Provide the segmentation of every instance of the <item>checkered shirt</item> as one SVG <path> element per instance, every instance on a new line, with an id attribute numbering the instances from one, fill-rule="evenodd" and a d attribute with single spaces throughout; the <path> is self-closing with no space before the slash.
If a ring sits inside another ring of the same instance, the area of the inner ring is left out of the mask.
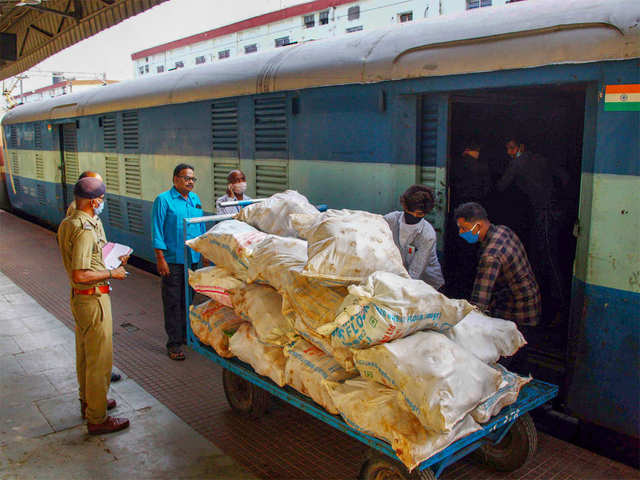
<path id="1" fill-rule="evenodd" d="M 524 248 L 520 240 L 514 232 L 506 226 L 498 225 L 491 225 L 482 244 L 472 295 L 471 302 L 489 315 L 514 321 L 520 325 L 534 326 L 538 323 L 541 311 L 541 300 L 540 291 Z"/>

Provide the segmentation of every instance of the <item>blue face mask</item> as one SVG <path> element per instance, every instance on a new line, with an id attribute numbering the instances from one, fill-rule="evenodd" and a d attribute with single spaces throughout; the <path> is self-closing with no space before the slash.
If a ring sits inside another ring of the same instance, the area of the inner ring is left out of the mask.
<path id="1" fill-rule="evenodd" d="M 474 224 L 474 225 L 470 230 L 460 233 L 459 234 L 460 237 L 470 244 L 478 243 L 479 239 L 479 232 L 475 234 L 473 232 L 472 234 L 473 230 L 477 225 L 478 224 Z"/>
<path id="2" fill-rule="evenodd" d="M 99 216 L 103 211 L 104 209 L 104 201 L 100 203 L 100 205 L 96 208 L 94 208 L 94 214 Z"/>

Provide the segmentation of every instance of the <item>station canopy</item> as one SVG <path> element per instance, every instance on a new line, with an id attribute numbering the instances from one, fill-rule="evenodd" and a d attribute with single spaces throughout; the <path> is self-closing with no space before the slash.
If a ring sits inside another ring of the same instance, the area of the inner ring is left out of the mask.
<path id="1" fill-rule="evenodd" d="M 0 0 L 0 80 L 20 74 L 47 58 L 80 41 L 165 1 L 160 0 Z"/>

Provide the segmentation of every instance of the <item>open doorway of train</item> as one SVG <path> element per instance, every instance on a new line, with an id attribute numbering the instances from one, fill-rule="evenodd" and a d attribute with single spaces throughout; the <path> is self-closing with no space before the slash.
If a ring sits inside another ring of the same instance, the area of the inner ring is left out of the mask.
<path id="1" fill-rule="evenodd" d="M 478 251 L 458 237 L 453 212 L 456 206 L 465 201 L 478 200 L 486 209 L 492 223 L 509 226 L 522 240 L 541 288 L 543 300 L 543 316 L 540 326 L 527 330 L 528 351 L 526 369 L 536 377 L 562 384 L 565 375 L 568 344 L 569 316 L 572 270 L 576 246 L 573 229 L 578 213 L 585 104 L 585 85 L 554 86 L 480 91 L 453 96 L 450 101 L 449 150 L 448 159 L 449 215 L 445 246 L 445 273 L 447 284 L 453 287 L 452 295 L 469 298 L 473 284 Z M 528 151 L 546 157 L 551 167 L 547 173 L 553 177 L 554 210 L 550 214 L 557 235 L 552 241 L 554 251 L 545 252 L 556 257 L 558 273 L 555 283 L 549 280 L 548 263 L 540 260 L 540 236 L 536 229 L 536 208 L 527 192 L 521 190 L 515 181 L 505 186 L 503 176 L 511 159 L 507 154 L 506 143 L 511 138 L 517 139 Z M 480 155 L 476 163 L 461 158 L 466 147 L 479 148 Z M 551 284 L 561 285 L 563 302 L 558 297 L 558 287 Z"/>

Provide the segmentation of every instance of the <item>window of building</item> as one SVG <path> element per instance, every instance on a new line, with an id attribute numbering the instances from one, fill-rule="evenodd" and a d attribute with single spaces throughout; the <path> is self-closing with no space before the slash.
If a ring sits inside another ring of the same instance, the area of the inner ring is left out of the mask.
<path id="1" fill-rule="evenodd" d="M 275 40 L 275 47 L 280 47 L 285 46 L 290 44 L 289 36 L 285 36 L 287 37 L 283 37 L 277 38 Z"/>
<path id="2" fill-rule="evenodd" d="M 205 56 L 199 56 L 195 58 L 195 64 L 197 65 L 206 63 L 206 61 Z"/>
<path id="3" fill-rule="evenodd" d="M 145 62 L 148 63 L 149 59 L 148 57 L 145 57 Z"/>
<path id="4" fill-rule="evenodd" d="M 363 26 L 361 24 L 360 26 L 352 27 L 346 29 L 346 33 L 351 33 L 363 30 Z"/>
<path id="5" fill-rule="evenodd" d="M 184 62 L 182 61 L 178 61 L 176 62 L 175 63 L 175 68 L 183 68 L 184 66 Z"/>
<path id="6" fill-rule="evenodd" d="M 218 52 L 218 58 L 220 59 L 229 58 L 230 56 L 230 51 L 231 50 L 227 49 Z"/>
<path id="7" fill-rule="evenodd" d="M 360 18 L 360 7 L 358 6 L 353 6 L 348 8 L 348 20 L 351 21 L 356 20 Z"/>
<path id="8" fill-rule="evenodd" d="M 325 25 L 329 23 L 329 10 L 327 10 L 319 12 L 319 24 L 321 25 Z"/>
<path id="9" fill-rule="evenodd" d="M 413 20 L 413 13 L 411 12 L 406 12 L 398 14 L 399 22 L 403 23 L 405 22 L 409 22 Z"/>
<path id="10" fill-rule="evenodd" d="M 138 69 L 140 75 L 143 75 L 144 73 L 144 67 L 142 66 L 141 65 Z"/>
<path id="11" fill-rule="evenodd" d="M 245 45 L 244 50 L 245 54 L 257 52 L 258 49 L 256 44 Z"/>
<path id="12" fill-rule="evenodd" d="M 309 15 L 305 15 L 303 18 L 304 26 L 307 28 L 311 28 L 315 26 L 315 15 L 313 14 Z"/>
<path id="13" fill-rule="evenodd" d="M 163 65 L 159 65 L 161 66 L 157 66 L 157 73 L 163 73 L 165 68 L 164 67 Z"/>
<path id="14" fill-rule="evenodd" d="M 147 63 L 145 66 L 145 73 L 149 73 L 149 66 Z"/>
<path id="15" fill-rule="evenodd" d="M 467 0 L 467 9 L 473 9 L 483 7 L 491 6 L 492 4 L 492 0 Z"/>

